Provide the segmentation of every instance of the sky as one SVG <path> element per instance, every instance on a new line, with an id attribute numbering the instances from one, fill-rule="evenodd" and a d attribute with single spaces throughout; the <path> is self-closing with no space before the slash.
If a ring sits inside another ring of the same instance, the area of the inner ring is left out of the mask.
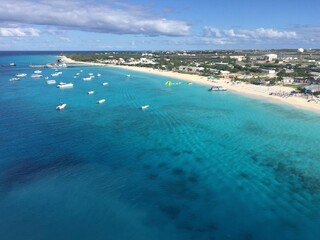
<path id="1" fill-rule="evenodd" d="M 125 0 L 0 0 L 0 50 L 38 50 L 71 51 L 75 50 L 102 51 L 189 50 L 249 49 L 306 48 L 320 48 L 320 19 L 319 15 L 320 5 L 320 0 L 270 0 L 266 1 L 250 0 Z"/>

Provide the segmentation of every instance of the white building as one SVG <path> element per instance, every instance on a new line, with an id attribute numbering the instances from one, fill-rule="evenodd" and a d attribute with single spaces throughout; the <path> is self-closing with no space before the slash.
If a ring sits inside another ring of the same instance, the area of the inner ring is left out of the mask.
<path id="1" fill-rule="evenodd" d="M 272 61 L 278 58 L 277 54 L 267 54 L 263 56 L 266 57 L 264 58 L 268 61 Z"/>
<path id="2" fill-rule="evenodd" d="M 188 72 L 199 72 L 204 70 L 204 68 L 202 67 L 186 66 L 179 66 L 179 71 Z"/>
<path id="3" fill-rule="evenodd" d="M 230 56 L 230 59 L 236 59 L 238 61 L 243 61 L 245 58 L 245 56 Z"/>
<path id="4" fill-rule="evenodd" d="M 220 75 L 223 76 L 228 76 L 230 73 L 230 71 L 226 71 L 220 70 Z"/>
<path id="5" fill-rule="evenodd" d="M 267 77 L 268 77 L 272 78 L 276 76 L 276 71 L 271 69 L 263 69 L 261 70 L 263 74 Z"/>
<path id="6" fill-rule="evenodd" d="M 283 84 L 292 84 L 294 81 L 294 79 L 290 77 L 284 77 L 282 81 L 283 81 Z"/>

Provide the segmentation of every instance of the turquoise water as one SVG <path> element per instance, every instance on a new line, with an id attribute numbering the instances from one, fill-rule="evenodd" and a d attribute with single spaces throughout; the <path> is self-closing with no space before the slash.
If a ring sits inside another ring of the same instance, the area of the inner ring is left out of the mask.
<path id="1" fill-rule="evenodd" d="M 55 61 L 55 54 L 0 54 L 0 65 L 16 61 L 17 67 L 1 67 L 0 86 L 1 115 L 0 122 L 0 240 L 41 239 L 130 239 L 134 240 L 151 239 L 282 239 L 320 239 L 320 159 L 319 155 L 320 133 L 320 115 L 245 97 L 228 92 L 212 93 L 205 86 L 182 84 L 169 87 L 163 85 L 167 78 L 120 69 L 103 67 L 72 67 L 60 70 L 64 73 L 53 80 L 75 83 L 73 89 L 59 89 L 54 85 L 47 85 L 44 79 L 23 78 L 16 83 L 7 80 L 15 74 L 25 72 L 30 76 L 34 69 L 27 68 L 29 64 L 42 64 Z M 91 73 L 102 73 L 101 77 L 88 81 L 72 77 L 81 70 L 81 78 Z M 62 101 L 68 104 L 66 110 L 58 111 L 54 108 Z M 43 69 L 44 76 L 54 73 L 53 69 Z M 103 98 L 107 99 L 105 103 L 98 105 L 96 101 Z M 142 112 L 139 107 L 147 104 L 151 106 Z M 86 95 L 88 90 L 94 90 L 96 94 Z M 108 82 L 109 86 L 102 86 L 101 82 Z"/>

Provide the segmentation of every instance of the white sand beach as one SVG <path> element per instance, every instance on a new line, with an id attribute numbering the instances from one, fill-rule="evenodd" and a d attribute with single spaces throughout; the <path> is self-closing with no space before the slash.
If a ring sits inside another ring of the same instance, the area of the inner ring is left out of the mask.
<path id="1" fill-rule="evenodd" d="M 92 63 L 75 61 L 67 57 L 63 56 L 62 60 L 68 63 L 72 63 L 90 65 L 108 66 L 113 67 L 121 68 L 146 73 L 159 75 L 170 78 L 177 79 L 198 84 L 206 85 L 209 87 L 215 85 L 219 85 L 225 87 L 230 91 L 248 96 L 249 97 L 264 99 L 277 103 L 282 103 L 290 105 L 298 108 L 320 113 L 320 99 L 312 98 L 314 99 L 308 99 L 302 96 L 287 96 L 294 88 L 279 86 L 262 86 L 250 84 L 242 83 L 235 83 L 228 79 L 220 79 L 213 82 L 207 80 L 207 77 L 191 74 L 179 73 L 175 72 L 158 70 L 144 67 L 116 65 L 105 64 L 99 63 Z M 270 95 L 270 93 L 278 93 L 276 94 Z"/>

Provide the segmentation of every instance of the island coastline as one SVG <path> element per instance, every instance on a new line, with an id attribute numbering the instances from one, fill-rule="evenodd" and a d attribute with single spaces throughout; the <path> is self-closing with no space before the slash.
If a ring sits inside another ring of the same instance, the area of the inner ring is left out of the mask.
<path id="1" fill-rule="evenodd" d="M 320 105 L 315 101 L 310 101 L 300 96 L 288 96 L 290 92 L 294 90 L 294 88 L 283 86 L 262 86 L 245 83 L 241 82 L 235 83 L 231 81 L 231 79 L 226 78 L 217 80 L 214 82 L 208 81 L 206 77 L 194 74 L 178 73 L 179 72 L 166 71 L 144 67 L 121 65 L 105 64 L 101 63 L 87 62 L 75 61 L 62 55 L 61 60 L 69 64 L 78 64 L 89 65 L 102 66 L 126 69 L 132 71 L 142 72 L 144 73 L 153 74 L 197 84 L 204 85 L 209 87 L 214 85 L 218 85 L 222 86 L 226 88 L 230 91 L 248 97 L 268 100 L 271 102 L 281 104 L 279 103 L 286 104 L 292 106 L 296 108 L 314 112 L 315 113 L 320 113 Z"/>

